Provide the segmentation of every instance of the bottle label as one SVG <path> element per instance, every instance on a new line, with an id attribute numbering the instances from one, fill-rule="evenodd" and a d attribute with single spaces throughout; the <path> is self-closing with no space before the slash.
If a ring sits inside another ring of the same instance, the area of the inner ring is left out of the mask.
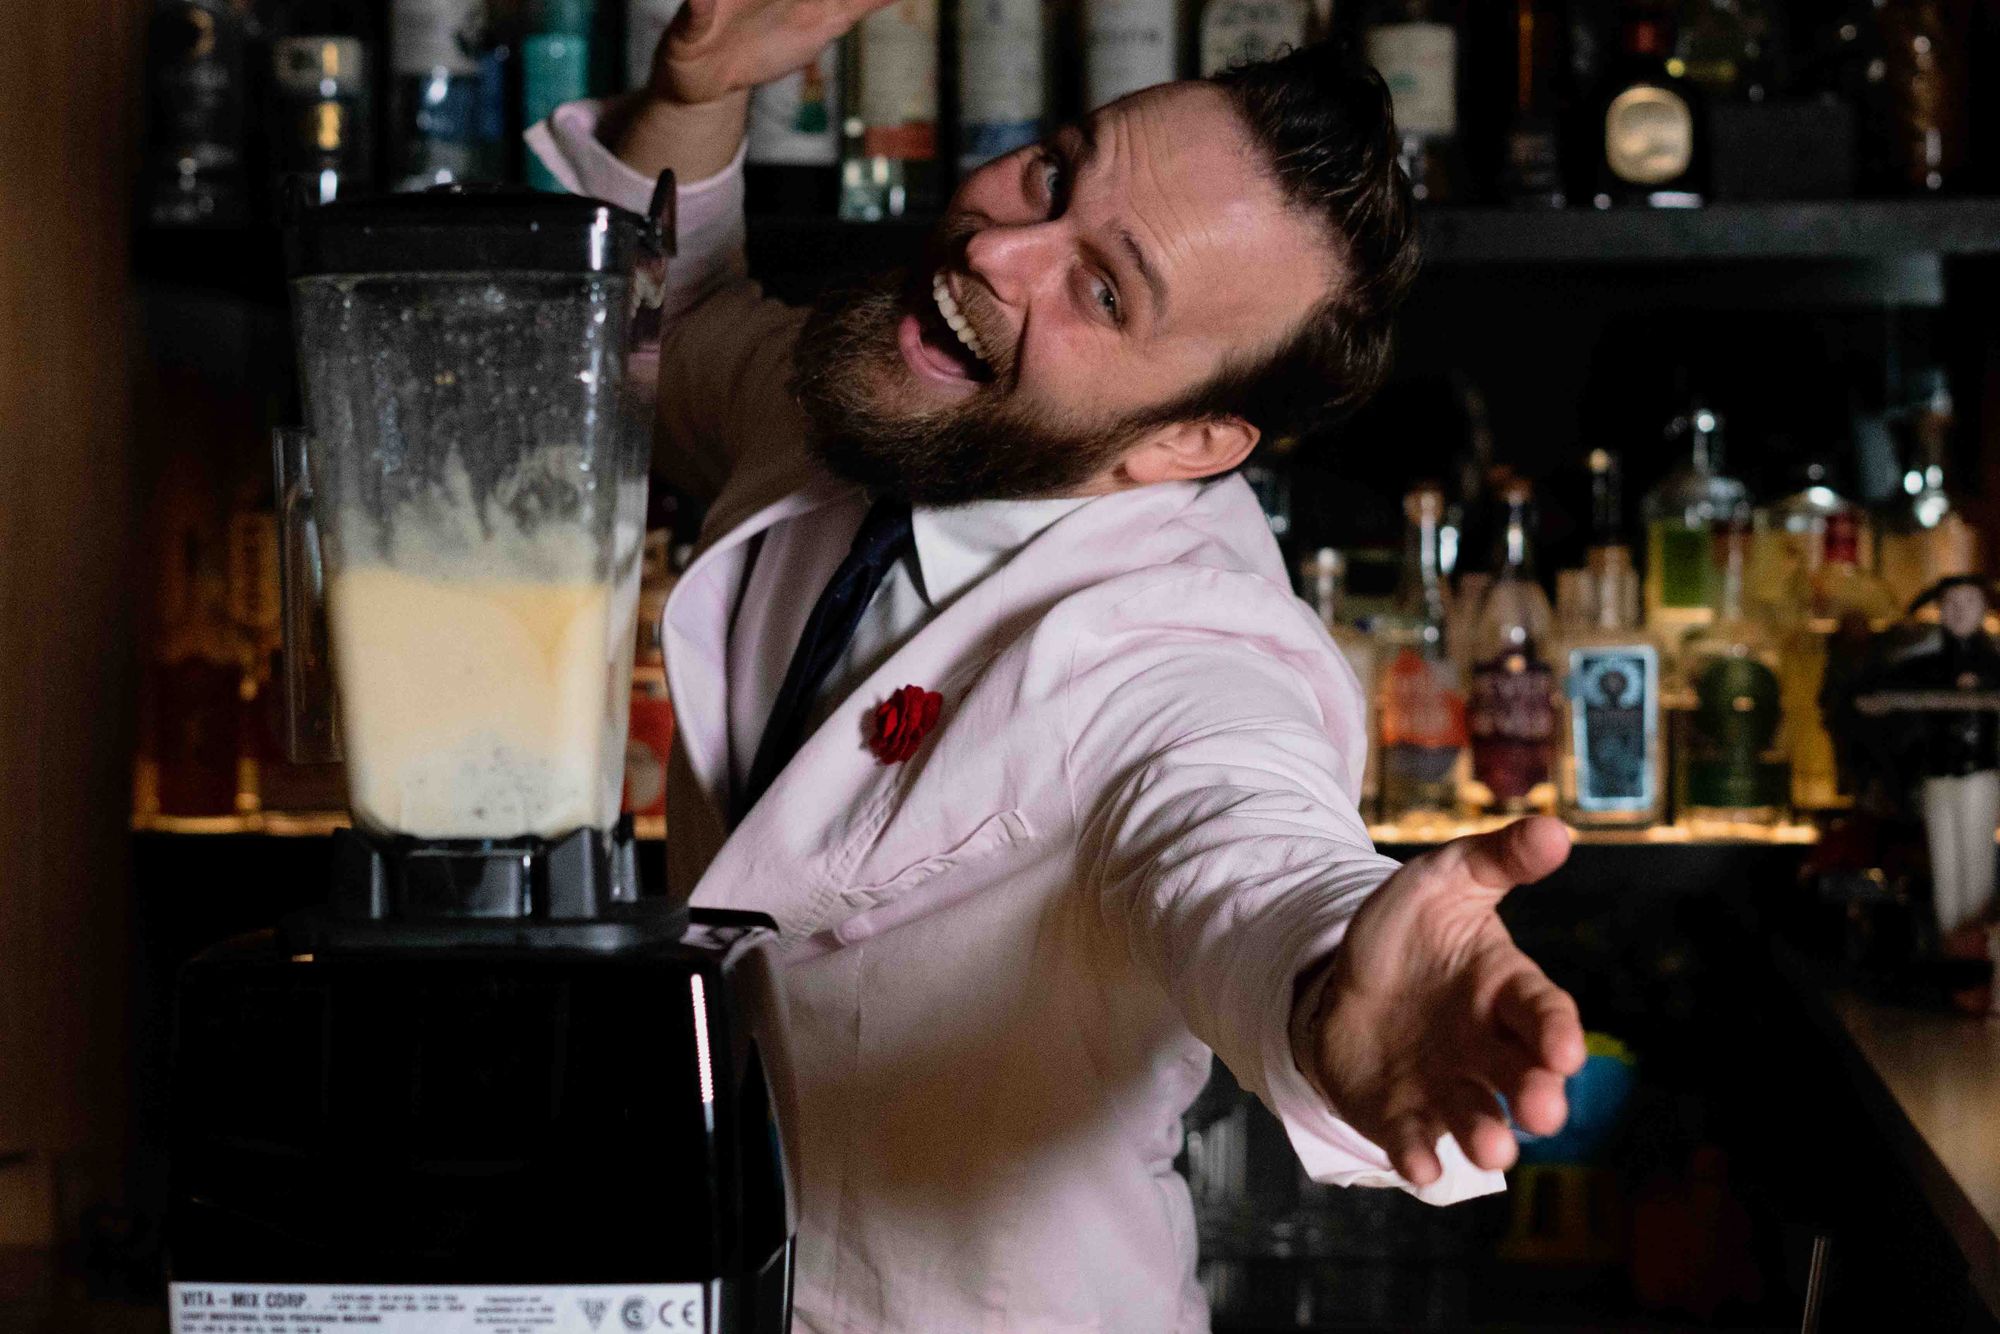
<path id="1" fill-rule="evenodd" d="M 364 97 L 367 89 L 366 50 L 362 41 L 351 37 L 309 36 L 280 38 L 273 44 L 273 66 L 275 81 L 281 92 L 293 97 L 326 100 Z"/>
<path id="2" fill-rule="evenodd" d="M 1713 580 L 1712 539 L 1708 530 L 1671 522 L 1659 522 L 1654 529 L 1653 553 L 1658 564 L 1662 607 L 1688 609 L 1710 607 Z"/>
<path id="3" fill-rule="evenodd" d="M 871 156 L 908 160 L 928 160 L 936 156 L 935 124 L 937 107 L 936 48 L 937 15 L 936 0 L 900 0 L 866 17 L 859 26 L 861 85 L 859 96 L 864 152 Z"/>
<path id="4" fill-rule="evenodd" d="M 831 166 L 838 162 L 839 141 L 836 111 L 839 52 L 837 44 L 830 44 L 810 65 L 756 89 L 750 104 L 747 159 L 751 163 L 775 165 Z"/>
<path id="5" fill-rule="evenodd" d="M 1655 804 L 1658 780 L 1649 759 L 1656 751 L 1658 715 L 1658 652 L 1648 644 L 1574 648 L 1569 655 L 1570 743 L 1575 766 L 1574 804 L 1579 811 L 1600 813 L 1646 811 Z"/>
<path id="6" fill-rule="evenodd" d="M 626 27 L 627 34 L 626 57 L 627 87 L 634 89 L 645 86 L 650 80 L 653 62 L 660 40 L 681 7 L 683 0 L 632 0 L 627 10 Z"/>
<path id="7" fill-rule="evenodd" d="M 1728 809 L 1753 809 L 1782 806 L 1788 784 L 1788 765 L 1771 754 L 1781 720 L 1780 686 L 1774 671 L 1753 658 L 1732 655 L 1710 658 L 1695 674 L 1696 708 L 1689 717 L 1686 792 L 1688 806 Z"/>
<path id="8" fill-rule="evenodd" d="M 603 1334 L 607 1331 L 643 1330 L 666 1334 L 707 1330 L 708 1292 L 699 1283 L 555 1285 L 398 1285 L 176 1282 L 170 1283 L 169 1304 L 171 1334 L 259 1334 L 280 1327 L 289 1334 L 343 1334 L 360 1326 L 377 1334 L 489 1334 L 499 1330 L 544 1331 L 548 1334 Z"/>
<path id="9" fill-rule="evenodd" d="M 967 0 L 961 11 L 959 68 L 962 164 L 969 169 L 1038 139 L 1044 111 L 1046 81 L 1042 0 Z"/>
<path id="10" fill-rule="evenodd" d="M 1477 665 L 1473 670 L 1468 711 L 1474 776 L 1500 801 L 1518 801 L 1549 779 L 1556 728 L 1552 670 L 1525 652 L 1510 652 Z"/>
<path id="11" fill-rule="evenodd" d="M 1415 648 L 1406 646 L 1398 650 L 1384 673 L 1380 694 L 1383 745 L 1388 746 L 1410 746 L 1456 750 L 1467 744 L 1466 702 L 1452 680 L 1448 664 L 1428 660 Z"/>
<path id="12" fill-rule="evenodd" d="M 398 74 L 424 74 L 439 69 L 451 74 L 476 74 L 486 42 L 482 0 L 393 0 L 391 24 L 392 67 Z"/>
<path id="13" fill-rule="evenodd" d="M 1366 56 L 1381 74 L 1391 92 L 1396 125 L 1401 133 L 1425 136 L 1450 136 L 1456 133 L 1457 34 L 1450 24 L 1420 22 L 1377 25 L 1367 30 Z"/>
<path id="14" fill-rule="evenodd" d="M 1180 68 L 1179 32 L 1176 8 L 1172 0 L 1085 0 L 1085 100 L 1093 109 L 1137 90 L 1174 79 Z"/>
<path id="15" fill-rule="evenodd" d="M 1307 13 L 1303 0 L 1210 0 L 1201 20 L 1200 73 L 1206 77 L 1239 64 L 1267 60 L 1284 48 L 1295 49 L 1305 44 Z"/>
<path id="16" fill-rule="evenodd" d="M 1620 180 L 1639 185 L 1660 185 L 1678 178 L 1688 171 L 1694 153 L 1692 113 L 1686 101 L 1672 89 L 1640 83 L 1618 94 L 1611 102 L 1605 116 L 1605 158 L 1610 169 Z"/>

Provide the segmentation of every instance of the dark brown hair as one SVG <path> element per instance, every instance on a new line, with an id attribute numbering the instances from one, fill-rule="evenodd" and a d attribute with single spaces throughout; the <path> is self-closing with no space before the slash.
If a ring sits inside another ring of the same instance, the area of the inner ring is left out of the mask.
<path id="1" fill-rule="evenodd" d="M 1267 61 L 1232 68 L 1211 78 L 1230 98 L 1288 204 L 1321 225 L 1336 256 L 1339 275 L 1326 297 L 1277 348 L 1225 367 L 1202 386 L 1152 417 L 1161 421 L 1235 415 L 1257 426 L 1266 441 L 1295 434 L 1361 405 L 1381 387 L 1390 365 L 1392 319 L 1416 275 L 1421 258 L 1412 196 L 1401 167 L 1389 91 L 1373 67 L 1329 43 L 1319 43 Z"/>

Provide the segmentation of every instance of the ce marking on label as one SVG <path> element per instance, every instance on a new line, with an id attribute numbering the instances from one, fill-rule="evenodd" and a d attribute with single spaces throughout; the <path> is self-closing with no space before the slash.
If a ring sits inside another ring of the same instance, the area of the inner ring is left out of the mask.
<path id="1" fill-rule="evenodd" d="M 662 1304 L 659 1311 L 659 1319 L 663 1328 L 670 1331 L 696 1331 L 701 1328 L 702 1304 L 699 1298 L 680 1301 L 669 1301 Z"/>

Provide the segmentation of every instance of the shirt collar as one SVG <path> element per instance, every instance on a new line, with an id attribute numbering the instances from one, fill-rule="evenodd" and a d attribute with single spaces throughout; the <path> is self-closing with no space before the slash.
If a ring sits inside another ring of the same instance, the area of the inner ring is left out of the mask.
<path id="1" fill-rule="evenodd" d="M 919 591 L 932 609 L 943 606 L 1003 563 L 1047 528 L 1095 497 L 1071 497 L 1050 499 L 987 501 L 946 508 L 916 508 L 912 516 Z"/>

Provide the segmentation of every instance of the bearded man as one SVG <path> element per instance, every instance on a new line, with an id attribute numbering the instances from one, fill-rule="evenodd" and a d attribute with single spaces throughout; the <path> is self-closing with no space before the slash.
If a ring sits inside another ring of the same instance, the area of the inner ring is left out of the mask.
<path id="1" fill-rule="evenodd" d="M 661 43 L 649 88 L 620 105 L 571 104 L 530 136 L 565 186 L 643 211 L 661 169 L 676 172 L 679 233 L 657 365 L 656 467 L 682 487 L 714 497 L 700 549 L 666 608 L 667 665 L 679 723 L 669 812 L 671 885 L 698 903 L 764 911 L 779 922 L 798 1108 L 789 1136 L 800 1200 L 796 1327 L 809 1332 L 1204 1331 L 1189 1191 L 1173 1168 L 1185 1110 L 1217 1055 L 1280 1119 L 1313 1177 L 1350 1185 L 1400 1186 L 1438 1204 L 1497 1189 L 1515 1148 L 1502 1097 L 1522 1127 L 1552 1133 L 1566 1116 L 1561 1082 L 1585 1054 L 1575 1004 L 1512 944 L 1494 909 L 1509 887 L 1545 876 L 1568 853 L 1563 826 L 1543 818 L 1449 844 L 1401 867 L 1373 851 L 1355 803 L 1365 748 L 1358 682 L 1301 602 L 1239 466 L 1257 443 L 1364 399 L 1384 377 L 1391 317 L 1417 264 L 1414 228 L 1384 87 L 1374 72 L 1317 47 L 1215 79 L 1149 88 L 969 175 L 955 193 L 928 253 L 909 270 L 801 313 L 765 298 L 744 273 L 741 159 L 748 89 L 805 64 L 880 0 L 691 0 Z"/>

